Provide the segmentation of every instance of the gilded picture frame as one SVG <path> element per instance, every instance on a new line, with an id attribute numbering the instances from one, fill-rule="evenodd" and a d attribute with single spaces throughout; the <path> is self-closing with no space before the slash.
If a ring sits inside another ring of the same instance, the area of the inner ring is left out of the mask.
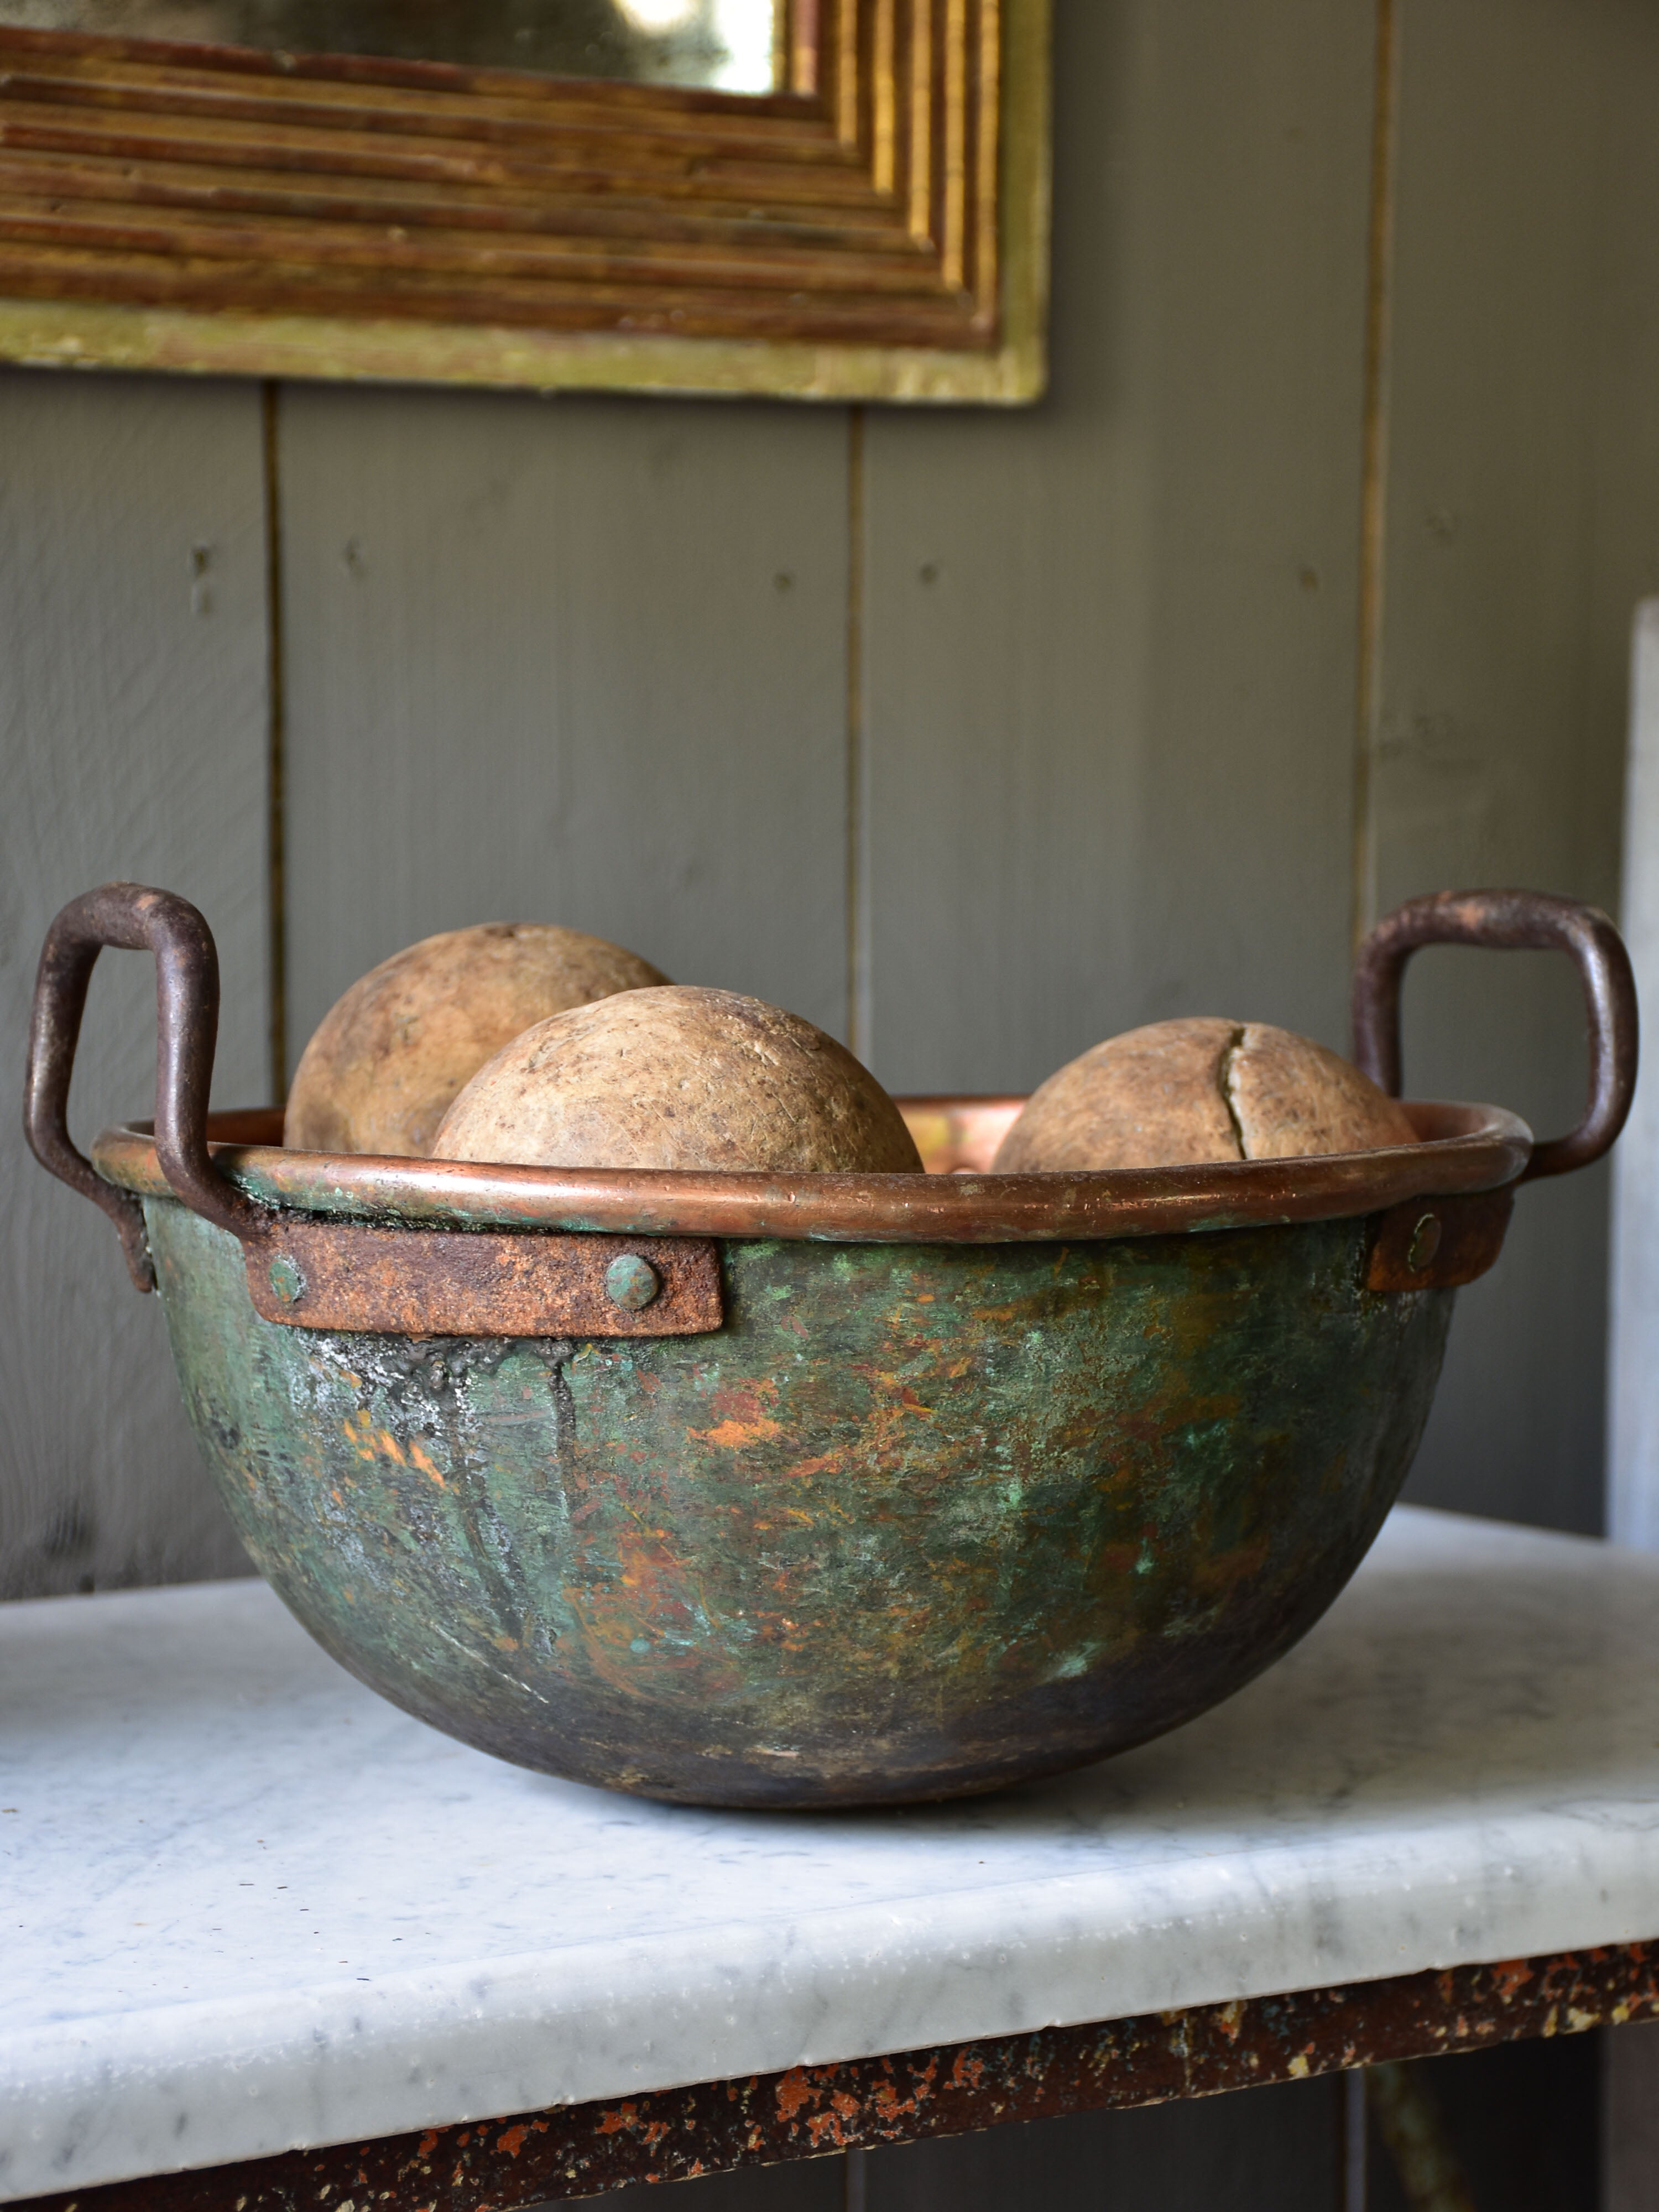
<path id="1" fill-rule="evenodd" d="M 1049 0 L 791 0 L 779 90 L 763 96 L 336 54 L 287 53 L 0 27 L 0 360 L 33 364 L 506 386 L 1019 404 L 1044 389 L 1048 238 Z"/>

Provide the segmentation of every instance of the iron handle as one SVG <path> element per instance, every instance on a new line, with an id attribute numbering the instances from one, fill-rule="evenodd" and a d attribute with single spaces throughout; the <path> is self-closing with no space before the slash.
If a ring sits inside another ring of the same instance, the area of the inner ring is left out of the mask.
<path id="1" fill-rule="evenodd" d="M 192 904 L 167 891 L 117 882 L 72 900 L 54 919 L 43 945 L 33 1006 L 24 1123 L 28 1146 L 44 1167 L 106 1212 L 117 1227 L 133 1282 L 143 1291 L 155 1287 L 142 1211 L 137 1200 L 103 1180 L 70 1138 L 65 1114 L 90 974 L 103 947 L 151 951 L 157 966 L 156 1149 L 161 1165 L 176 1195 L 193 1210 L 245 1242 L 262 1237 L 270 1226 L 267 1213 L 219 1174 L 209 1155 L 205 1131 L 220 999 L 216 950 L 207 922 Z"/>
<path id="2" fill-rule="evenodd" d="M 1589 1018 L 1589 1084 L 1585 1115 L 1571 1133 L 1536 1145 L 1520 1182 L 1561 1174 L 1594 1162 L 1609 1150 L 1627 1118 L 1635 1087 L 1638 1053 L 1638 1018 L 1635 984 L 1626 950 L 1612 921 L 1597 908 L 1563 897 L 1522 890 L 1436 893 L 1406 902 L 1381 921 L 1365 938 L 1355 963 L 1352 1000 L 1355 1061 L 1382 1090 L 1397 1097 L 1401 1090 L 1400 994 L 1404 969 L 1413 953 L 1425 945 L 1457 944 L 1488 948 L 1557 950 L 1569 954 L 1578 969 Z"/>

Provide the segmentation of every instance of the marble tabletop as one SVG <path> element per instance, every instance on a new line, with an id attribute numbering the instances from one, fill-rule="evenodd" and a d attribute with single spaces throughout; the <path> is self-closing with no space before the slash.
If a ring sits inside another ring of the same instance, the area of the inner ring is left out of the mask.
<path id="1" fill-rule="evenodd" d="M 1659 1934 L 1659 1559 L 1452 1516 L 1401 1510 L 1337 1607 L 1296 1652 L 1222 1708 L 1164 1740 L 1073 1777 L 953 1807 L 827 1816 L 713 1813 L 637 1802 L 511 1768 L 441 1737 L 364 1691 L 312 1644 L 263 1584 L 249 1582 L 0 1607 L 0 1908 L 7 1998 L 0 2019 L 0 2199 L 696 2080 Z"/>

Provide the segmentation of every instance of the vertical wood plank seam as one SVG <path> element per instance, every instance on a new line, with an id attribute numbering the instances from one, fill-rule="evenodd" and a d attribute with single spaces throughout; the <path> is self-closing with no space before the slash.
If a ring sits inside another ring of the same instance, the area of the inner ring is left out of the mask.
<path id="1" fill-rule="evenodd" d="M 275 1103 L 286 1098 L 288 1047 L 287 998 L 288 944 L 285 866 L 285 777 L 284 622 L 279 383 L 268 378 L 262 386 L 261 404 L 265 575 L 267 724 L 267 906 L 270 1097 Z"/>
<path id="2" fill-rule="evenodd" d="M 1385 606 L 1390 347 L 1397 158 L 1397 100 L 1401 0 L 1376 0 L 1374 100 L 1364 356 L 1359 586 L 1356 666 L 1356 723 L 1354 741 L 1352 934 L 1355 948 L 1376 918 L 1378 868 L 1373 770 L 1382 709 L 1382 645 Z"/>
<path id="3" fill-rule="evenodd" d="M 864 906 L 866 892 L 865 836 L 863 658 L 864 535 L 864 409 L 856 404 L 848 410 L 847 516 L 848 540 L 848 597 L 846 623 L 846 829 L 845 883 L 847 964 L 847 1043 L 854 1055 L 863 1060 L 869 1051 L 869 986 Z"/>

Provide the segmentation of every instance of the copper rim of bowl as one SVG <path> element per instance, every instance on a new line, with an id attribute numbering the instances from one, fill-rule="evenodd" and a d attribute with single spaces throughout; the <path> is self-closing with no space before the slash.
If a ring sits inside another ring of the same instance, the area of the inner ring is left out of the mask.
<path id="1" fill-rule="evenodd" d="M 1401 1102 L 1419 1137 L 1417 1144 L 1353 1153 L 1103 1171 L 1001 1175 L 974 1171 L 845 1175 L 555 1168 L 303 1152 L 282 1148 L 280 1109 L 211 1115 L 207 1128 L 216 1167 L 257 1201 L 295 1212 L 429 1227 L 504 1228 L 845 1242 L 986 1244 L 1146 1236 L 1359 1217 L 1414 1199 L 1480 1192 L 1512 1183 L 1526 1168 L 1534 1142 L 1525 1122 L 1499 1107 L 1435 1102 Z M 897 1101 L 913 1126 L 930 1114 L 944 1128 L 932 1157 L 945 1162 L 952 1130 L 966 1152 L 1009 1121 L 1023 1100 L 942 1096 Z M 93 1149 L 95 1167 L 109 1181 L 141 1196 L 170 1196 L 149 1124 L 134 1122 L 104 1132 Z"/>

